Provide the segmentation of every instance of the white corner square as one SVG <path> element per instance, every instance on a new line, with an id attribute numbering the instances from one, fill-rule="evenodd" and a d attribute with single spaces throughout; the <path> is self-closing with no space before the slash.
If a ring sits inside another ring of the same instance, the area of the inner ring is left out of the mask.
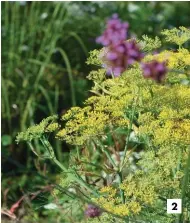
<path id="1" fill-rule="evenodd" d="M 181 214 L 182 212 L 182 200 L 180 199 L 167 199 L 167 213 L 170 214 Z"/>

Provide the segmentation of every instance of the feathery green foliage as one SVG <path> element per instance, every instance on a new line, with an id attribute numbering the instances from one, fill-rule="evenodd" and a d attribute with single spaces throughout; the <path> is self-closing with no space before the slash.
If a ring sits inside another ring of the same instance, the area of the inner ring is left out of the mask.
<path id="1" fill-rule="evenodd" d="M 18 134 L 16 140 L 18 144 L 21 141 L 31 141 L 35 139 L 41 138 L 45 132 L 52 132 L 60 128 L 57 122 L 55 121 L 59 118 L 58 117 L 57 115 L 53 115 L 55 116 L 50 116 L 44 119 L 37 125 L 32 126 L 25 131 L 26 132 L 21 132 Z"/>
<path id="2" fill-rule="evenodd" d="M 182 26 L 180 27 L 178 28 L 180 29 L 175 28 L 168 30 L 164 30 L 160 33 L 165 36 L 165 40 L 168 42 L 174 43 L 178 45 L 178 46 L 182 46 L 184 43 L 190 39 L 190 30 L 187 28 Z"/>
<path id="3" fill-rule="evenodd" d="M 156 37 L 153 39 L 147 36 L 148 35 L 143 35 L 142 38 L 142 40 L 138 40 L 137 43 L 138 41 L 140 45 L 142 50 L 146 52 L 147 52 L 157 49 L 161 47 L 161 42 L 159 38 L 157 37 Z"/>

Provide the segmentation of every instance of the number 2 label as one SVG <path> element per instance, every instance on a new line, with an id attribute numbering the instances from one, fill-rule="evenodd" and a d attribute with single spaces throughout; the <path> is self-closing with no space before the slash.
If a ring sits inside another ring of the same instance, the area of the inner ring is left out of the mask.
<path id="1" fill-rule="evenodd" d="M 167 213 L 170 214 L 178 214 L 179 212 L 179 215 L 182 211 L 182 200 L 180 199 L 167 199 Z"/>

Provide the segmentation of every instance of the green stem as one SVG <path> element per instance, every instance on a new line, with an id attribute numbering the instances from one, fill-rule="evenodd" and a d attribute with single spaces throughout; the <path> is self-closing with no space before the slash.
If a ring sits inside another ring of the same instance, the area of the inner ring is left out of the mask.
<path id="1" fill-rule="evenodd" d="M 108 150 L 105 149 L 103 150 L 109 160 L 115 169 L 117 170 L 118 168 L 113 159 L 111 156 L 111 155 Z"/>
<path id="2" fill-rule="evenodd" d="M 77 156 L 78 159 L 80 159 L 80 155 L 79 146 L 76 146 Z"/>
<path id="3" fill-rule="evenodd" d="M 51 145 L 48 140 L 47 140 L 44 135 L 44 137 L 42 137 L 41 141 L 45 147 L 47 149 L 50 156 L 50 157 L 57 166 L 59 166 L 60 169 L 65 172 L 68 172 L 68 169 L 57 160 L 53 149 Z M 98 193 L 94 190 L 83 180 L 81 176 L 79 176 L 77 172 L 75 170 L 71 170 L 73 171 L 69 174 L 71 174 L 75 180 L 77 182 L 82 186 L 95 195 L 98 196 Z"/>
<path id="4" fill-rule="evenodd" d="M 35 154 L 38 158 L 39 156 L 35 150 L 31 142 L 27 142 L 30 148 L 34 154 Z"/>
<path id="5" fill-rule="evenodd" d="M 48 140 L 44 137 L 42 137 L 41 141 L 44 146 L 47 150 L 49 154 L 50 157 L 54 163 L 58 166 L 59 166 L 59 167 L 62 171 L 66 172 L 68 171 L 66 167 L 59 162 L 56 158 L 54 151 L 51 145 Z"/>
<path id="6" fill-rule="evenodd" d="M 190 180 L 190 147 L 189 150 L 186 166 L 184 172 L 184 176 L 183 180 L 182 189 L 181 197 L 182 201 L 182 213 L 179 217 L 178 223 L 179 221 L 179 223 L 183 222 L 183 212 L 185 204 L 184 201 L 185 195 L 189 180 Z"/>
<path id="7" fill-rule="evenodd" d="M 131 130 L 132 128 L 133 122 L 135 111 L 135 106 L 133 106 L 132 112 L 130 118 L 130 122 L 127 135 L 125 146 L 124 150 L 124 154 L 122 162 L 121 161 L 120 171 L 122 171 L 125 161 L 127 151 L 130 137 Z"/>
<path id="8" fill-rule="evenodd" d="M 7 114 L 7 118 L 8 124 L 9 132 L 11 135 L 11 113 L 10 109 L 11 105 L 10 106 L 9 96 L 8 92 L 9 90 L 7 86 L 7 84 L 4 79 L 3 77 L 1 78 L 2 82 L 2 95 L 4 100 L 2 100 L 4 104 L 6 113 Z"/>
<path id="9" fill-rule="evenodd" d="M 116 94 L 113 94 L 105 89 L 105 88 L 96 82 L 95 82 L 100 89 L 105 93 L 109 95 L 113 95 L 114 96 Z M 93 92 L 93 91 L 92 90 L 92 92 Z"/>
<path id="10" fill-rule="evenodd" d="M 119 191 L 120 189 L 120 195 L 123 205 L 125 202 L 125 197 L 124 192 L 120 187 Z M 118 172 L 119 182 L 120 185 L 122 182 L 122 173 L 120 172 Z"/>
<path id="11" fill-rule="evenodd" d="M 75 170 L 74 173 L 76 176 L 75 180 L 82 186 L 86 188 L 88 190 L 93 194 L 96 196 L 98 196 L 98 193 L 89 186 L 83 179 L 79 174 L 78 176 L 78 174 Z"/>
<path id="12" fill-rule="evenodd" d="M 59 161 L 62 162 L 63 161 L 63 157 L 61 143 L 60 141 L 56 140 L 56 142 L 55 147 L 57 156 Z"/>
<path id="13" fill-rule="evenodd" d="M 122 170 L 125 164 L 125 160 L 128 147 L 130 135 L 132 127 L 134 117 L 135 111 L 135 107 L 137 106 L 133 106 L 132 111 L 130 118 L 130 122 L 128 131 L 127 135 L 126 142 L 124 150 L 124 156 L 121 162 L 120 169 L 118 172 L 119 180 L 120 185 L 122 182 Z M 122 201 L 123 205 L 125 202 L 125 197 L 124 192 L 120 187 L 120 194 Z"/>
<path id="14" fill-rule="evenodd" d="M 104 145 L 98 140 L 93 141 L 95 142 L 95 144 L 100 146 L 102 151 L 105 153 L 108 159 L 115 169 L 117 170 L 118 168 L 113 159 L 111 156 L 111 155 L 108 150 L 104 148 Z"/>
<path id="15" fill-rule="evenodd" d="M 76 97 L 75 93 L 74 80 L 72 73 L 72 71 L 68 56 L 67 55 L 64 50 L 60 48 L 56 48 L 56 50 L 58 50 L 62 56 L 65 62 L 68 73 L 69 81 L 70 85 L 71 93 L 72 106 L 76 106 Z"/>
<path id="16" fill-rule="evenodd" d="M 119 170 L 118 172 L 118 167 L 115 163 L 112 157 L 111 156 L 111 155 L 108 150 L 104 149 L 104 147 L 101 143 L 102 142 L 98 141 L 99 143 L 95 143 L 99 145 L 100 145 L 102 150 L 106 155 L 108 159 L 113 166 L 116 171 L 117 169 L 117 174 L 119 178 L 119 186 L 122 182 L 122 174 Z M 120 187 L 119 191 L 120 189 L 120 194 L 123 205 L 125 203 L 125 199 L 124 192 Z"/>

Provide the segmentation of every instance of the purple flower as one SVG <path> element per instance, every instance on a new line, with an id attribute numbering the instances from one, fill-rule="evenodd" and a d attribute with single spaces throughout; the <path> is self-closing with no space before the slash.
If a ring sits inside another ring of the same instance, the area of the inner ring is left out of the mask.
<path id="1" fill-rule="evenodd" d="M 158 82 L 161 82 L 164 78 L 167 72 L 166 62 L 150 61 L 152 62 L 146 63 L 142 63 L 141 67 L 142 67 L 143 72 L 143 76 L 146 78 L 150 78 Z"/>
<path id="2" fill-rule="evenodd" d="M 88 206 L 86 210 L 85 211 L 85 215 L 88 217 L 92 218 L 99 217 L 102 213 L 101 209 L 98 207 L 94 205 L 90 204 L 88 204 Z"/>
<path id="3" fill-rule="evenodd" d="M 114 14 L 111 19 L 110 18 L 107 22 L 106 28 L 103 34 L 99 37 L 96 40 L 97 43 L 101 43 L 104 46 L 114 45 L 118 43 L 119 42 L 126 40 L 127 36 L 127 32 L 129 25 L 127 22 L 122 23 L 120 19 L 119 19 L 117 14 Z"/>
<path id="4" fill-rule="evenodd" d="M 106 49 L 107 53 L 105 53 L 101 56 L 104 63 L 104 66 L 107 70 L 107 74 L 109 75 L 113 74 L 114 76 L 118 76 L 127 69 L 129 65 L 131 65 L 137 61 L 139 61 L 142 59 L 143 55 L 140 51 L 135 41 L 126 41 L 129 24 L 125 22 L 121 22 L 121 20 L 119 19 L 117 14 L 114 14 L 111 19 L 110 18 L 107 22 L 106 29 L 103 34 L 103 35 L 97 38 L 95 42 L 100 43 L 104 46 L 106 46 Z"/>
<path id="5" fill-rule="evenodd" d="M 115 45 L 112 45 L 107 48 L 107 51 L 102 57 L 104 64 L 104 66 L 107 70 L 107 74 L 110 75 L 113 73 L 114 76 L 118 76 L 127 69 L 129 65 L 131 65 L 137 61 L 139 61 L 143 58 L 143 54 L 141 53 L 139 48 L 135 41 L 132 40 L 132 41 L 125 42 L 127 41 L 123 41 Z"/>

